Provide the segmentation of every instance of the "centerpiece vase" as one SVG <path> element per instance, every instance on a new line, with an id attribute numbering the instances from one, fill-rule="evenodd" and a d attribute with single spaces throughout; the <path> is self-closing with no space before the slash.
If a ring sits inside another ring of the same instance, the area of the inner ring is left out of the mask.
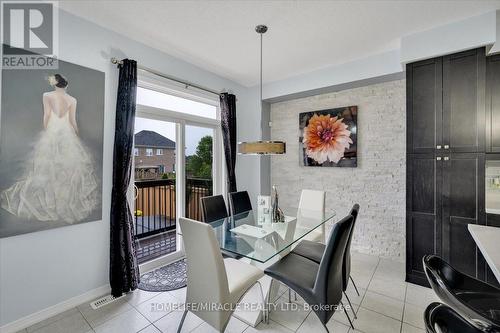
<path id="1" fill-rule="evenodd" d="M 272 187 L 272 206 L 271 219 L 273 223 L 284 223 L 285 221 L 285 217 L 283 212 L 279 207 L 278 203 L 279 199 L 277 188 L 274 184 Z"/>

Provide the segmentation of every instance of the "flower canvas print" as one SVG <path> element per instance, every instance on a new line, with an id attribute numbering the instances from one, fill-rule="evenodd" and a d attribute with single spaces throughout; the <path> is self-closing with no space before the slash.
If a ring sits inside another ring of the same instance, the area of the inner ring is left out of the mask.
<path id="1" fill-rule="evenodd" d="M 303 166 L 338 167 L 357 167 L 357 106 L 349 106 L 345 107 L 299 113 L 299 127 L 301 135 L 299 139 L 299 157 Z"/>

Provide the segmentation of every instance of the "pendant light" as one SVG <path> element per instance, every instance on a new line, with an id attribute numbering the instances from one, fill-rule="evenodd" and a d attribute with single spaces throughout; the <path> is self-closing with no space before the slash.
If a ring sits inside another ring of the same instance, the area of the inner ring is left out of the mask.
<path id="1" fill-rule="evenodd" d="M 267 155 L 286 154 L 286 143 L 282 141 L 257 141 L 253 142 L 238 142 L 238 154 L 261 155 Z M 262 76 L 263 68 L 262 64 L 263 34 L 267 32 L 268 27 L 264 25 L 258 25 L 255 29 L 258 34 L 260 34 L 260 92 L 261 114 L 262 112 Z"/>

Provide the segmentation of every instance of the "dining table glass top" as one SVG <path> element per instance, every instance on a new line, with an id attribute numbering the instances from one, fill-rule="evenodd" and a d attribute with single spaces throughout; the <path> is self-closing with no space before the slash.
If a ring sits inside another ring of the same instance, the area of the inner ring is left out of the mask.
<path id="1" fill-rule="evenodd" d="M 316 238 L 324 242 L 325 225 L 328 221 L 332 221 L 335 215 L 335 211 L 319 211 L 295 208 L 293 207 L 281 207 L 285 215 L 285 222 L 269 222 L 269 217 L 259 216 L 255 211 L 248 211 L 209 223 L 214 229 L 215 234 L 220 246 L 221 250 L 263 263 L 278 255 L 288 252 L 292 245 L 305 238 Z"/>

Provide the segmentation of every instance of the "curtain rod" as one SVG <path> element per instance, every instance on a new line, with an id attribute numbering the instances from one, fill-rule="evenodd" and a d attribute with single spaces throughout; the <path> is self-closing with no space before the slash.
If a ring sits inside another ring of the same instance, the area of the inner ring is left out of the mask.
<path id="1" fill-rule="evenodd" d="M 218 92 L 192 83 L 175 78 L 146 67 L 138 65 L 138 69 L 142 70 L 163 78 L 182 84 L 183 84 L 186 88 L 191 87 L 213 94 L 219 96 L 221 95 L 221 92 Z M 112 59 L 111 57 L 111 63 L 118 65 L 120 65 L 124 62 L 118 59 L 113 57 Z"/>

